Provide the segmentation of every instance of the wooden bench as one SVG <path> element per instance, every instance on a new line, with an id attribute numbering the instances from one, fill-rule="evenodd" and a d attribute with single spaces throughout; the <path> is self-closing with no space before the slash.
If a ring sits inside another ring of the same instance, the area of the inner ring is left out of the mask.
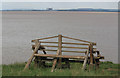
<path id="1" fill-rule="evenodd" d="M 82 69 L 85 70 L 86 68 L 86 64 L 90 64 L 90 67 L 94 67 L 92 66 L 95 65 L 97 69 L 99 66 L 99 59 L 104 59 L 104 56 L 101 56 L 100 53 L 94 46 L 96 46 L 96 43 L 88 41 L 72 38 L 60 35 L 56 36 L 44 38 L 32 40 L 32 42 L 36 43 L 33 45 L 32 46 L 33 51 L 34 51 L 32 55 L 28 61 L 24 69 L 24 70 L 30 66 L 30 64 L 34 57 L 35 65 L 36 66 L 41 65 L 45 66 L 46 60 L 49 61 L 53 61 L 53 63 L 52 67 L 51 72 L 53 72 L 56 66 L 56 63 L 58 68 L 62 68 L 62 62 L 66 62 L 65 63 L 70 69 L 70 63 L 68 62 L 82 62 L 83 64 L 83 65 Z M 77 42 L 78 43 L 70 42 L 65 42 L 64 43 L 63 38 L 66 39 L 70 39 L 74 40 L 79 41 L 79 43 Z M 58 38 L 58 41 L 56 42 L 47 41 L 43 41 L 41 40 L 51 39 L 53 38 Z M 73 53 L 74 54 L 73 55 L 68 55 L 70 54 L 68 53 Z M 58 44 L 56 45 L 49 45 L 51 44 Z M 39 53 L 39 51 L 41 51 L 44 53 Z M 71 46 L 65 46 L 67 45 L 73 45 Z M 56 54 L 53 54 L 53 52 L 56 52 Z M 70 49 L 68 50 L 63 50 L 65 49 Z M 79 53 L 76 55 L 74 55 L 76 53 Z M 65 53 L 66 53 L 66 55 L 62 54 Z M 48 48 L 50 47 L 50 49 L 46 49 Z M 74 51 L 71 49 L 75 49 Z M 51 49 L 52 48 L 54 49 Z M 81 54 L 83 55 L 80 55 Z"/>

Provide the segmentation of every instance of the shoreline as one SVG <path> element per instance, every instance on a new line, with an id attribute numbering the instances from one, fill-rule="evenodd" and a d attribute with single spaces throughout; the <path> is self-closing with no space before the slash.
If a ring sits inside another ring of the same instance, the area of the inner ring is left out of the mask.
<path id="1" fill-rule="evenodd" d="M 0 11 L 3 12 L 40 12 L 45 13 L 43 12 L 49 13 L 53 13 L 51 12 L 56 13 L 54 12 L 65 13 L 65 12 L 68 13 L 120 13 L 120 12 L 102 12 L 90 11 L 92 12 L 88 11 L 26 11 L 28 10 L 21 11 L 17 10 L 19 11 L 14 11 L 10 10 L 12 11 Z"/>

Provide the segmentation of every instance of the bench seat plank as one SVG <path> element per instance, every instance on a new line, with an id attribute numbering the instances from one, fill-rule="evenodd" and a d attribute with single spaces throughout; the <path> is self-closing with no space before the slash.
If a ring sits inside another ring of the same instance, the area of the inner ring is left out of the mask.
<path id="1" fill-rule="evenodd" d="M 60 58 L 64 58 L 77 59 L 85 59 L 85 56 L 77 56 L 65 55 L 61 55 L 49 54 L 34 54 L 34 56 L 47 57 Z M 98 57 L 96 56 L 93 58 L 98 59 L 104 59 L 104 56 L 100 56 Z M 90 57 L 87 58 L 90 59 Z"/>
<path id="2" fill-rule="evenodd" d="M 84 59 L 86 57 L 84 56 L 75 56 L 65 55 L 61 55 L 49 54 L 34 54 L 34 56 L 36 56 L 47 57 L 60 58 L 65 58 L 78 59 Z"/>

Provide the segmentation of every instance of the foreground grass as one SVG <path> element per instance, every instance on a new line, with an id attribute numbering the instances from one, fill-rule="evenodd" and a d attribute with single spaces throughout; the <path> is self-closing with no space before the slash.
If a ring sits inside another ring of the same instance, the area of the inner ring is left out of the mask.
<path id="1" fill-rule="evenodd" d="M 8 65 L 3 65 L 2 71 L 2 75 L 5 76 L 118 76 L 118 71 L 120 68 L 118 65 L 120 64 L 114 64 L 111 62 L 101 62 L 100 67 L 99 69 L 95 71 L 95 70 L 88 71 L 88 70 L 85 71 L 81 70 L 82 64 L 78 63 L 71 63 L 71 68 L 69 69 L 56 69 L 55 72 L 51 73 L 53 72 L 49 72 L 51 71 L 51 67 L 49 68 L 36 68 L 32 65 L 34 64 L 31 64 L 30 69 L 24 70 L 26 71 L 23 71 L 25 64 L 26 63 L 19 63 Z"/>
<path id="2" fill-rule="evenodd" d="M 0 65 L 0 77 L 2 77 L 2 65 Z"/>

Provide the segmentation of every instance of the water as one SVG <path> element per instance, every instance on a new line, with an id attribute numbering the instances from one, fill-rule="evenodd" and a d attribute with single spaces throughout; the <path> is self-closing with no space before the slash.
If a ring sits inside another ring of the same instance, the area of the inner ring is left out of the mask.
<path id="1" fill-rule="evenodd" d="M 56 12 L 48 11 L 50 12 L 32 11 L 4 11 L 2 20 L 3 25 L 2 34 L 3 32 L 2 41 L 2 63 L 5 64 L 9 64 L 17 62 L 24 62 L 28 60 L 28 58 L 32 55 L 31 44 L 32 46 L 31 41 L 32 39 L 41 38 L 50 36 L 54 36 L 60 34 L 70 37 L 86 40 L 92 41 L 93 42 L 97 42 L 97 49 L 100 50 L 101 54 L 101 55 L 105 56 L 105 61 L 111 61 L 115 63 L 118 63 L 118 14 L 116 13 L 97 13 L 77 12 Z"/>

